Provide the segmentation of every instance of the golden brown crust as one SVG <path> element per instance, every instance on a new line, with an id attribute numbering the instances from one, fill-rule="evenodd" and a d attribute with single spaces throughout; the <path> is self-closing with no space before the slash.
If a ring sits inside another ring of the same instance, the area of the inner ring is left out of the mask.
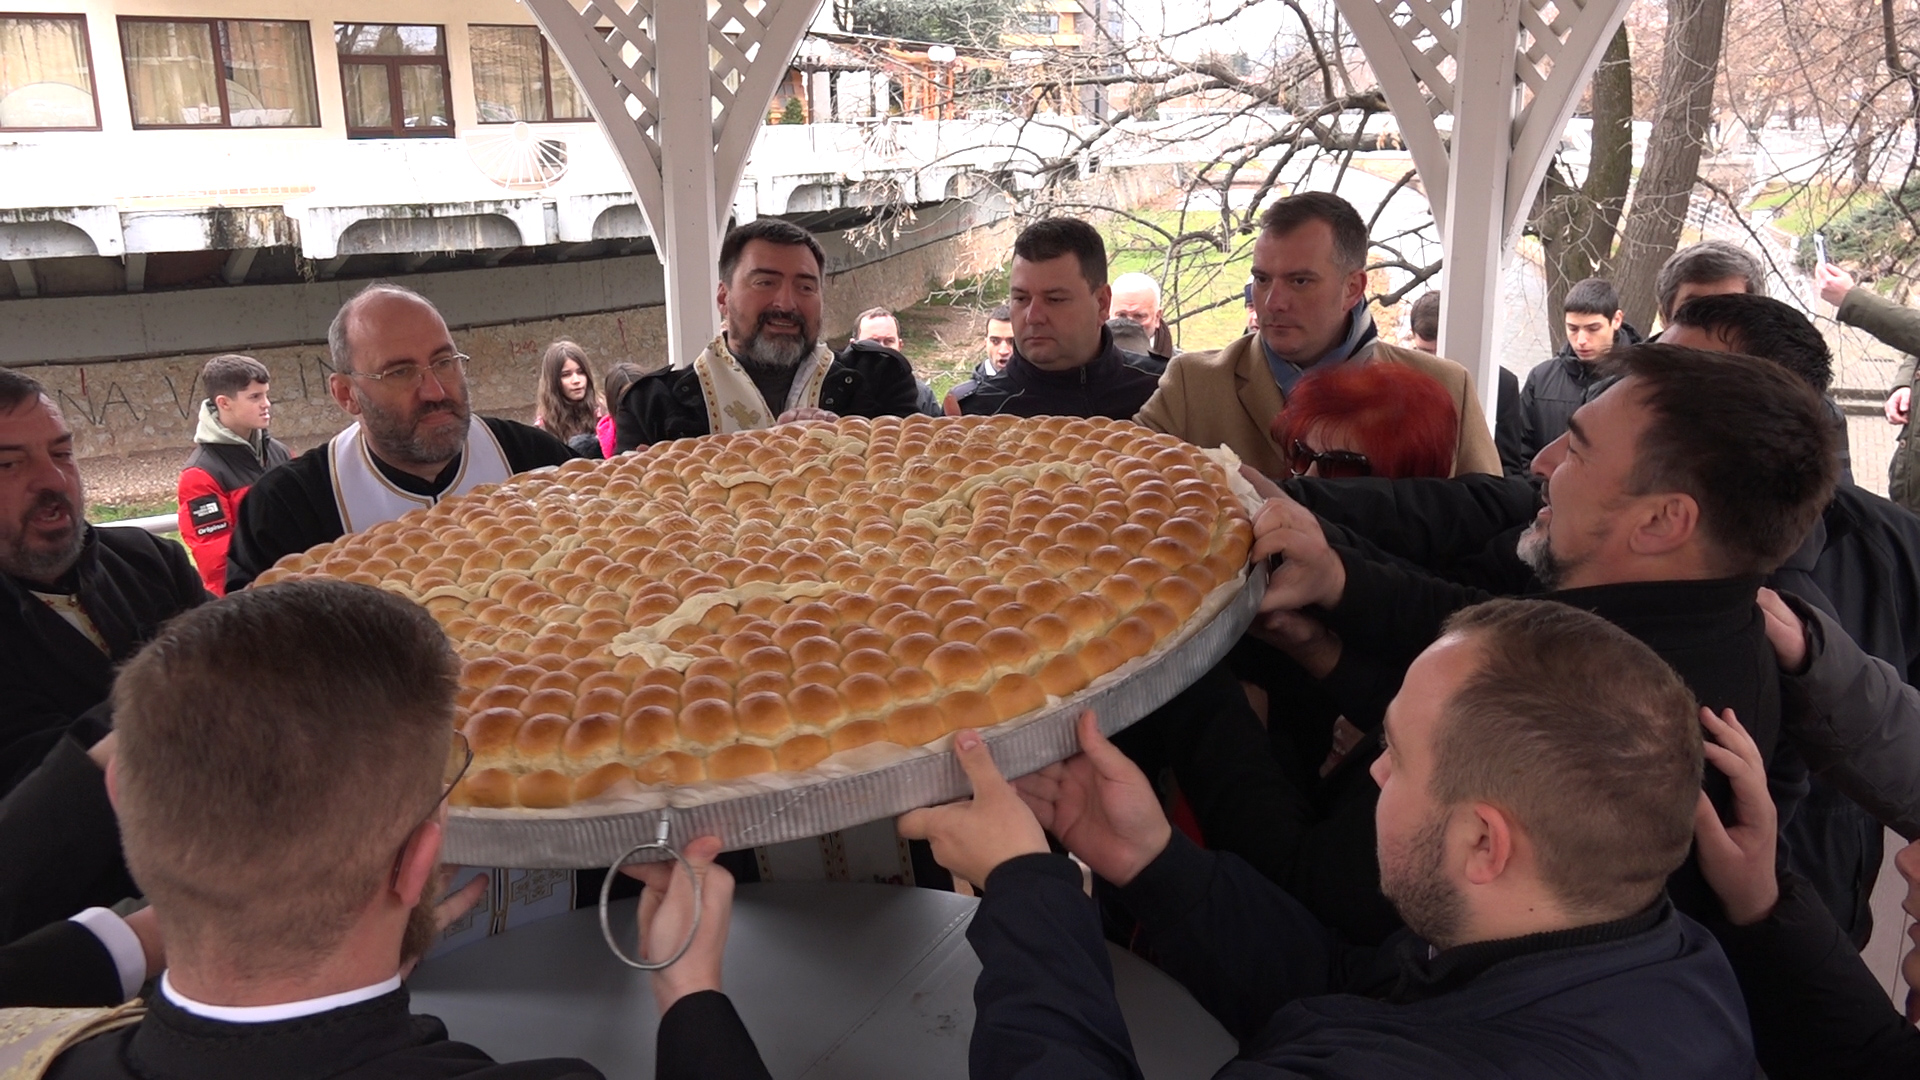
<path id="1" fill-rule="evenodd" d="M 1162 645 L 1198 613 L 1211 589 L 1241 573 L 1252 528 L 1217 464 L 1193 448 L 1126 422 L 1069 418 L 916 418 L 801 425 L 663 444 L 615 459 L 518 477 L 281 560 L 260 583 L 320 574 L 377 584 L 422 603 L 448 633 L 462 661 L 457 717 L 476 759 L 450 800 L 465 807 L 559 807 L 644 785 L 681 785 L 813 767 L 829 755 L 879 741 L 922 746 L 960 727 L 986 727 L 1027 716 Z"/>

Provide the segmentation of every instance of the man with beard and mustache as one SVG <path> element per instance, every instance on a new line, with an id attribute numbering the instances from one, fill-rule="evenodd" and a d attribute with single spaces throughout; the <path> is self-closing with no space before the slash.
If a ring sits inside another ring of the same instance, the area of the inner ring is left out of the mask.
<path id="1" fill-rule="evenodd" d="M 344 303 L 328 329 L 331 372 L 327 386 L 336 403 L 357 420 L 331 440 L 260 477 L 241 506 L 228 560 L 227 591 L 241 590 L 281 557 L 396 518 L 409 511 L 537 467 L 560 464 L 577 456 L 560 440 L 527 424 L 472 415 L 464 355 L 458 352 L 440 312 L 422 296 L 401 286 L 377 281 Z"/>
<path id="2" fill-rule="evenodd" d="M 1189 989 L 1241 1045 L 1221 1077 L 1677 1077 L 1743 1079 L 1755 1075 L 1751 1036 L 1735 976 L 1707 930 L 1673 908 L 1661 886 L 1689 850 L 1703 765 L 1695 697 L 1650 649 L 1597 617 L 1557 603 L 1503 600 L 1459 612 L 1413 664 L 1386 720 L 1390 748 L 1375 764 L 1379 880 L 1408 925 L 1379 949 L 1347 945 L 1289 895 L 1232 855 L 1201 850 L 1171 826 L 1148 779 L 1102 736 L 1091 712 L 1080 719 L 1080 754 L 1008 785 L 975 732 L 955 737 L 974 800 L 901 818 L 901 834 L 927 836 L 943 866 L 986 888 L 966 934 L 981 962 L 970 1062 L 974 1077 L 1139 1077 L 1115 991 L 1096 905 L 1082 894 L 1081 867 L 1049 851 L 1049 832 L 1139 921 L 1136 947 Z"/>
<path id="3" fill-rule="evenodd" d="M 242 592 L 176 620 L 124 668 L 115 692 L 117 751 L 106 771 L 130 866 L 151 904 L 165 950 L 165 971 L 146 998 L 146 1007 L 103 1034 L 80 1038 L 50 1063 L 49 1078 L 454 1077 L 591 1080 L 602 1074 L 577 1058 L 498 1064 L 475 1047 L 452 1041 L 438 1019 L 412 1014 L 403 981 L 439 926 L 472 906 L 486 885 L 477 881 L 435 909 L 445 877 L 439 863 L 448 794 L 472 759 L 452 728 L 459 662 L 433 618 L 419 606 L 375 588 L 337 581 L 307 581 Z M 708 919 L 685 957 L 652 979 L 663 1013 L 657 1049 L 660 1077 L 767 1075 L 719 983 L 730 882 L 719 873 L 707 878 Z M 692 915 L 685 870 L 645 875 L 665 893 L 640 916 L 642 940 L 655 953 Z M 688 845 L 695 871 L 706 875 L 715 842 Z M 93 1020 L 98 1013 L 55 1018 L 51 1031 Z"/>
<path id="4" fill-rule="evenodd" d="M 910 364 L 900 352 L 872 341 L 854 341 L 837 356 L 821 342 L 825 252 L 809 232 L 789 222 L 766 217 L 730 230 L 720 249 L 716 300 L 724 323 L 721 334 L 686 365 L 661 369 L 636 382 L 622 400 L 615 418 L 617 451 L 680 438 L 759 429 L 797 420 L 833 420 L 840 416 L 909 416 L 919 411 L 919 391 Z"/>
<path id="5" fill-rule="evenodd" d="M 104 723 L 75 726 L 76 720 L 108 699 L 115 666 L 134 653 L 169 618 L 209 598 L 181 547 L 136 528 L 97 528 L 85 522 L 85 497 L 71 433 L 59 408 L 37 381 L 16 372 L 0 369 L 0 588 L 5 598 L 0 611 L 0 795 L 11 790 L 53 751 L 79 775 L 98 772 L 85 758 L 85 748 L 106 733 Z M 72 726 L 75 738 L 62 740 Z"/>
<path id="6" fill-rule="evenodd" d="M 1489 544 L 1477 579 L 1509 593 L 1549 590 L 1548 597 L 1598 614 L 1646 643 L 1677 670 L 1705 707 L 1735 710 L 1772 768 L 1781 734 L 1782 682 L 1755 598 L 1761 582 L 1798 549 L 1831 497 L 1837 469 L 1831 430 L 1819 398 L 1806 383 L 1771 361 L 1662 344 L 1633 346 L 1614 355 L 1624 377 L 1573 415 L 1567 434 L 1542 450 L 1532 466 L 1546 481 L 1543 505 L 1532 523 Z M 1456 567 L 1451 581 L 1386 554 L 1358 535 L 1326 524 L 1291 499 L 1275 497 L 1256 521 L 1255 556 L 1279 559 L 1262 607 L 1297 657 L 1310 657 L 1332 686 L 1354 688 L 1353 669 L 1371 672 L 1371 686 L 1340 701 L 1349 720 L 1370 731 L 1380 710 L 1361 698 L 1393 692 L 1397 674 L 1440 633 L 1447 616 L 1490 595 Z M 1718 909 L 1696 867 L 1689 862 L 1670 884 L 1680 910 L 1704 918 Z M 1805 770 L 1789 757 L 1781 759 L 1776 794 L 1787 816 L 1805 789 Z M 1349 877 L 1315 884 L 1333 898 L 1363 896 L 1371 883 Z M 1725 778 L 1711 775 L 1706 790 L 1724 814 L 1731 804 Z M 1371 790 L 1362 783 L 1348 790 L 1363 805 Z M 1301 872 L 1320 873 L 1303 858 Z"/>

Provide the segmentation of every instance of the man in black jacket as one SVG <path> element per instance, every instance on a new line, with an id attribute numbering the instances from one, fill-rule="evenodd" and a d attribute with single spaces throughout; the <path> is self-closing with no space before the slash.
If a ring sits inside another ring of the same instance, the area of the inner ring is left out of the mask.
<path id="1" fill-rule="evenodd" d="M 1047 218 L 1027 226 L 1015 240 L 1009 299 L 1015 342 L 1013 355 L 998 373 L 975 381 L 972 391 L 958 400 L 964 415 L 1072 416 L 1131 419 L 1153 394 L 1164 366 L 1146 356 L 1117 349 L 1106 326 L 1111 300 L 1105 245 L 1097 230 L 1085 222 L 1068 218 Z"/>
<path id="2" fill-rule="evenodd" d="M 1519 396 L 1523 433 L 1521 451 L 1527 460 L 1566 432 L 1567 421 L 1584 401 L 1599 377 L 1598 361 L 1614 347 L 1639 342 L 1639 334 L 1625 321 L 1613 283 L 1600 278 L 1588 278 L 1571 287 L 1562 306 L 1567 343 L 1552 357 L 1531 369 Z"/>
<path id="3" fill-rule="evenodd" d="M 1648 648 L 1595 617 L 1552 603 L 1500 601 L 1460 614 L 1414 665 L 1388 719 L 1389 753 L 1376 762 L 1379 877 L 1408 926 L 1379 950 L 1350 947 L 1234 856 L 1201 851 L 1171 829 L 1147 780 L 1082 716 L 1079 755 L 1008 786 L 976 733 L 961 732 L 955 746 L 974 788 L 974 800 L 902 817 L 901 834 L 928 836 L 942 865 L 987 887 L 967 935 L 981 961 L 970 1061 L 974 1077 L 1139 1077 L 1092 903 L 1081 894 L 1079 868 L 1049 850 L 1043 825 L 1140 919 L 1139 945 L 1240 1040 L 1240 1054 L 1221 1077 L 1594 1077 L 1751 1078 L 1752 1043 L 1733 976 L 1709 935 L 1665 900 L 1659 884 L 1687 853 L 1700 770 L 1700 733 L 1692 695 Z"/>
<path id="4" fill-rule="evenodd" d="M 1505 533 L 1490 546 L 1476 586 L 1443 579 L 1371 548 L 1362 538 L 1322 524 L 1290 499 L 1272 501 L 1256 527 L 1255 556 L 1282 556 L 1262 608 L 1270 612 L 1307 612 L 1320 622 L 1335 651 L 1333 670 L 1371 662 L 1377 696 L 1394 688 L 1393 674 L 1436 637 L 1450 613 L 1495 593 L 1515 594 L 1552 588 L 1551 598 L 1596 612 L 1647 643 L 1682 674 L 1704 705 L 1736 710 L 1772 761 L 1780 723 L 1780 681 L 1753 596 L 1763 577 L 1796 548 L 1830 496 L 1835 468 L 1829 431 L 1812 390 L 1776 365 L 1736 355 L 1698 352 L 1664 345 L 1635 347 L 1617 355 L 1629 375 L 1575 416 L 1569 433 L 1540 454 L 1535 467 L 1547 476 L 1547 504 L 1520 537 Z M 1696 873 L 1690 871 L 1674 881 L 1675 899 L 1684 911 L 1698 911 L 1706 898 Z M 1379 714 L 1367 701 L 1344 701 L 1349 718 Z M 1724 782 L 1710 776 L 1707 788 L 1722 808 L 1728 803 Z M 1801 780 L 1783 766 L 1782 785 Z M 1783 785 L 1781 797 L 1791 801 L 1799 793 Z"/>
<path id="5" fill-rule="evenodd" d="M 808 231 L 778 218 L 763 218 L 730 230 L 720 248 L 717 300 L 723 323 L 722 333 L 684 367 L 668 367 L 634 382 L 615 412 L 616 450 L 623 452 L 662 441 L 761 428 L 795 420 L 914 415 L 919 409 L 919 391 L 910 364 L 900 352 L 871 341 L 856 340 L 837 356 L 821 341 L 825 252 Z"/>
<path id="6" fill-rule="evenodd" d="M 150 899 L 166 945 L 167 967 L 139 1023 L 84 1040 L 53 1061 L 50 1078 L 340 1076 L 389 1077 L 600 1077 L 589 1064 L 571 1058 L 498 1065 L 475 1047 L 451 1041 L 437 1019 L 411 1014 L 402 977 L 433 937 L 446 796 L 472 757 L 450 733 L 459 661 L 426 611 L 387 592 L 343 582 L 308 581 L 241 593 L 177 620 L 127 666 L 114 693 L 119 746 L 108 773 L 130 866 Z M 661 1077 L 766 1076 L 718 982 L 724 906 L 707 934 L 654 986 L 664 1008 L 658 1050 Z M 650 872 L 667 894 L 643 916 L 642 938 L 653 951 L 692 919 L 686 871 Z M 718 844 L 708 841 L 690 853 L 708 880 L 708 902 L 723 905 L 730 894 L 724 874 L 706 868 Z M 706 1045 L 731 1047 L 718 1067 Z"/>
<path id="7" fill-rule="evenodd" d="M 1725 918 L 1714 921 L 1714 931 L 1738 977 L 1753 1025 L 1758 1061 L 1770 1080 L 1841 1077 L 1851 1080 L 1906 1080 L 1920 1073 L 1920 1032 L 1890 1004 L 1883 988 L 1804 877 L 1776 865 L 1776 814 L 1767 793 L 1758 750 L 1738 724 L 1707 715 L 1703 719 L 1718 744 L 1707 749 L 1711 764 L 1731 779 L 1737 807 L 1736 819 L 1723 824 L 1716 813 L 1698 813 L 1696 848 L 1700 864 L 1719 900 Z M 1913 912 L 1920 879 L 1920 843 L 1896 856 L 1897 867 L 1910 886 L 1906 907 Z M 1902 970 L 1911 980 L 1919 953 L 1908 954 Z"/>
<path id="8" fill-rule="evenodd" d="M 0 795 L 10 790 L 38 765 L 75 719 L 107 700 L 116 664 L 133 654 L 167 619 L 209 598 L 180 546 L 132 528 L 96 528 L 86 523 L 84 492 L 70 431 L 58 407 L 33 378 L 0 369 Z"/>
<path id="9" fill-rule="evenodd" d="M 327 387 L 338 405 L 357 420 L 328 442 L 261 476 L 239 508 L 239 524 L 228 554 L 227 592 L 239 591 L 283 556 L 362 530 L 523 471 L 575 459 L 574 451 L 545 431 L 512 421 L 472 415 L 464 354 L 458 352 L 444 319 L 428 300 L 409 289 L 388 283 L 373 283 L 344 303 L 328 329 L 331 372 Z"/>

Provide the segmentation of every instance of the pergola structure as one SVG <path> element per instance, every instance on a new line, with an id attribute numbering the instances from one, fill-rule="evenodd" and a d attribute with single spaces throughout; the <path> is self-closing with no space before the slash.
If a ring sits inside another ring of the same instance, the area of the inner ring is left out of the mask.
<path id="1" fill-rule="evenodd" d="M 1335 0 L 1379 79 L 1433 208 L 1444 246 L 1441 352 L 1473 370 L 1491 418 L 1497 393 L 1495 315 L 1501 271 L 1564 127 L 1628 6 L 1625 0 Z M 747 158 L 772 100 L 823 0 L 587 0 L 526 0 L 625 166 L 666 268 L 669 351 L 676 364 L 688 363 L 718 329 L 713 295 L 718 247 Z M 1436 121 L 1450 116 L 1450 137 Z"/>
<path id="2" fill-rule="evenodd" d="M 1627 11 L 1627 0 L 1540 0 L 1335 0 L 1374 70 L 1425 188 L 1443 243 L 1440 352 L 1472 370 L 1490 423 L 1495 415 L 1498 388 L 1495 326 L 1501 274 L 1566 124 Z M 1442 134 L 1437 119 L 1451 116 L 1451 139 Z"/>
<path id="3" fill-rule="evenodd" d="M 750 150 L 804 35 L 824 0 L 591 0 L 579 8 L 570 0 L 526 0 L 527 6 L 589 102 L 592 113 L 626 169 L 665 269 L 669 354 L 675 366 L 689 364 L 719 329 L 715 295 L 718 248 Z"/>

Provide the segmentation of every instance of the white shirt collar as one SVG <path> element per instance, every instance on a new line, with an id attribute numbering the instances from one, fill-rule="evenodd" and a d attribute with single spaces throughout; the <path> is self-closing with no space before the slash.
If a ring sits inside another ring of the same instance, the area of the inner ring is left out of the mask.
<path id="1" fill-rule="evenodd" d="M 172 986 L 169 973 L 163 973 L 160 982 L 161 993 L 173 1004 L 190 1014 L 211 1020 L 239 1024 L 256 1024 L 300 1018 L 335 1010 L 383 996 L 398 989 L 402 983 L 399 974 L 370 986 L 306 1000 L 260 1006 L 240 1007 L 211 1005 L 192 1000 Z"/>

